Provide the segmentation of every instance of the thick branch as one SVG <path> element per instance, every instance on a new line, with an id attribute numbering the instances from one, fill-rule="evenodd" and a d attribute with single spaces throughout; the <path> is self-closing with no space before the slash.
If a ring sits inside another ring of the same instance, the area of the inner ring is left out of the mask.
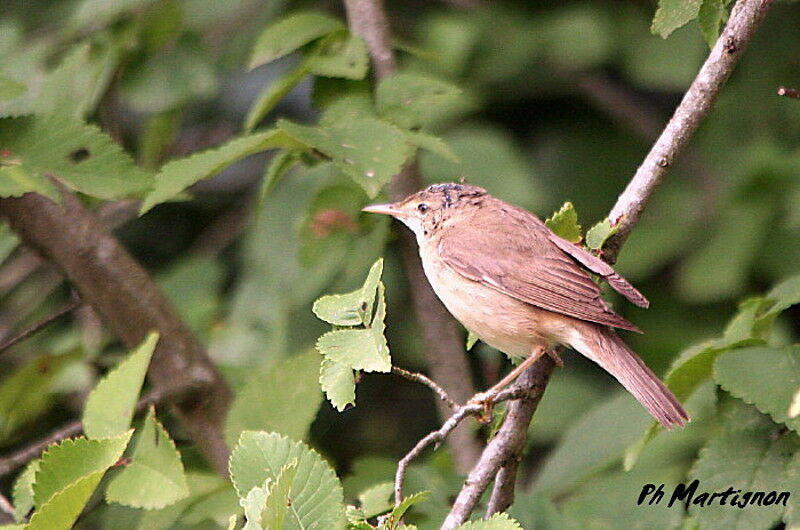
<path id="1" fill-rule="evenodd" d="M 208 459 L 213 468 L 222 474 L 226 474 L 228 452 L 223 433 L 223 422 L 231 397 L 229 389 L 202 347 L 146 272 L 104 228 L 95 216 L 82 205 L 78 199 L 64 190 L 60 206 L 37 194 L 27 194 L 20 198 L 0 200 L 0 213 L 6 216 L 25 244 L 39 252 L 58 267 L 80 293 L 81 299 L 92 306 L 122 341 L 130 348 L 139 344 L 150 330 L 158 330 L 161 336 L 149 370 L 150 379 L 156 389 L 203 384 L 206 390 L 181 399 L 176 408 L 197 447 Z"/>
<path id="2" fill-rule="evenodd" d="M 422 269 L 415 240 L 410 232 L 403 230 L 398 235 L 404 266 L 409 282 L 417 319 L 423 332 L 429 369 L 433 379 L 442 386 L 450 397 L 457 402 L 466 402 L 475 392 L 463 342 L 463 336 L 459 325 L 450 315 L 433 292 Z M 364 39 L 368 47 L 377 79 L 380 80 L 396 72 L 396 59 L 390 44 L 390 31 L 382 0 L 344 0 L 349 25 L 352 31 Z M 458 471 L 466 473 L 477 459 L 481 449 L 471 430 L 466 426 L 460 426 L 451 435 L 449 441 Z M 406 166 L 391 182 L 391 195 L 393 200 L 400 200 L 424 187 L 415 163 Z M 440 401 L 437 405 L 441 419 L 448 417 L 451 411 L 446 402 Z"/>
<path id="3" fill-rule="evenodd" d="M 612 263 L 615 259 L 622 245 L 637 222 L 648 201 L 668 170 L 684 149 L 704 118 L 712 108 L 722 87 L 730 76 L 759 24 L 772 4 L 772 0 L 739 0 L 732 10 L 730 18 L 713 49 L 667 125 L 609 214 L 609 218 L 618 228 L 618 232 L 607 242 L 605 255 Z"/>

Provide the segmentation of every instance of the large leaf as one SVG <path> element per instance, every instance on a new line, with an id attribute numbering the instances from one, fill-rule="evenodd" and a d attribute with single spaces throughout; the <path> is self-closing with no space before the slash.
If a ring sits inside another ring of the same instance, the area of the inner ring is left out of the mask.
<path id="1" fill-rule="evenodd" d="M 164 165 L 156 176 L 153 188 L 145 198 L 141 207 L 140 214 L 146 212 L 154 206 L 170 199 L 198 181 L 212 176 L 234 162 L 245 157 L 261 151 L 282 147 L 303 147 L 279 130 L 271 130 L 265 132 L 249 135 L 234 139 L 219 147 L 191 155 L 186 158 L 171 161 Z"/>
<path id="2" fill-rule="evenodd" d="M 652 24 L 651 31 L 655 34 L 659 35 L 663 38 L 668 37 L 672 32 L 686 24 L 697 17 L 701 6 L 702 0 L 659 0 L 658 8 L 655 14 Z"/>
<path id="3" fill-rule="evenodd" d="M 29 530 L 42 530 L 67 529 L 72 527 L 105 473 L 104 470 L 82 476 L 59 491 L 33 514 L 29 523 L 25 528 Z"/>
<path id="4" fill-rule="evenodd" d="M 127 358 L 105 376 L 90 394 L 87 400 L 82 419 L 85 433 L 90 438 L 104 438 L 118 435 L 128 431 L 149 363 L 159 337 L 157 333 L 151 333 L 140 346 L 135 349 Z"/>
<path id="5" fill-rule="evenodd" d="M 106 501 L 134 507 L 148 509 L 158 509 L 171 505 L 189 495 L 189 490 L 180 456 L 170 436 L 156 418 L 155 410 L 152 406 L 134 443 L 134 447 L 130 462 L 111 480 L 106 491 Z"/>
<path id="6" fill-rule="evenodd" d="M 376 107 L 379 114 L 405 129 L 411 129 L 433 125 L 463 110 L 468 106 L 460 88 L 443 80 L 411 73 L 399 73 L 382 80 L 376 90 Z"/>
<path id="7" fill-rule="evenodd" d="M 402 131 L 390 124 L 374 118 L 363 117 L 347 121 L 338 122 L 327 127 L 312 127 L 299 125 L 285 120 L 278 121 L 278 127 L 306 145 L 312 146 L 332 159 L 338 168 L 361 185 L 370 197 L 375 197 L 394 174 L 398 173 L 413 151 Z"/>
<path id="8" fill-rule="evenodd" d="M 789 411 L 795 395 L 800 389 L 800 345 L 777 348 L 764 346 L 747 348 L 726 352 L 717 358 L 714 367 L 714 377 L 723 389 L 753 405 L 763 412 L 769 414 L 777 423 L 784 423 L 795 431 L 800 431 L 800 418 L 789 418 Z"/>
<path id="9" fill-rule="evenodd" d="M 271 431 L 285 435 L 293 439 L 302 439 L 306 437 L 310 426 L 314 420 L 322 400 L 322 395 L 317 384 L 320 370 L 320 356 L 314 350 L 270 364 L 266 369 L 256 370 L 237 394 L 228 414 L 225 427 L 226 437 L 230 445 L 234 444 L 243 430 L 262 430 Z"/>
<path id="10" fill-rule="evenodd" d="M 85 477 L 103 472 L 118 461 L 126 447 L 133 431 L 129 431 L 113 438 L 108 438 L 100 440 L 92 440 L 84 438 L 69 439 L 49 448 L 43 455 L 33 484 L 34 502 L 38 510 L 60 492 L 75 482 Z"/>
<path id="11" fill-rule="evenodd" d="M 315 528 L 336 530 L 344 527 L 344 513 L 342 488 L 334 472 L 319 454 L 304 444 L 274 433 L 247 431 L 242 434 L 230 460 L 230 472 L 232 480 L 240 498 L 244 499 L 253 488 L 262 487 L 267 479 L 273 482 L 277 480 L 282 468 L 293 461 L 297 461 L 297 470 L 288 496 L 293 500 L 283 525 L 284 530 Z"/>
<path id="12" fill-rule="evenodd" d="M 309 43 L 332 32 L 344 28 L 343 24 L 339 20 L 319 12 L 300 12 L 290 16 L 269 27 L 261 33 L 253 49 L 249 65 L 250 70 L 288 54 Z"/>
<path id="13" fill-rule="evenodd" d="M 28 191 L 36 191 L 58 200 L 56 190 L 47 180 L 52 175 L 59 177 L 65 184 L 81 192 L 103 199 L 121 198 L 141 193 L 150 187 L 153 177 L 134 165 L 130 157 L 104 133 L 94 126 L 86 124 L 75 118 L 59 114 L 0 119 L 0 143 L 3 147 L 3 152 L 0 156 L 0 196 L 15 196 Z"/>

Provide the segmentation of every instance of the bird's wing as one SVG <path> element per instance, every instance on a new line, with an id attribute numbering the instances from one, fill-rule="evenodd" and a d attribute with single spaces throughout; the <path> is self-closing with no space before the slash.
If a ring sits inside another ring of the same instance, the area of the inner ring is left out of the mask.
<path id="1" fill-rule="evenodd" d="M 480 282 L 517 299 L 544 309 L 583 320 L 634 331 L 640 331 L 637 327 L 613 311 L 601 297 L 601 289 L 577 263 L 548 237 L 552 232 L 537 218 L 523 210 L 504 208 L 501 215 L 476 215 L 470 222 L 460 223 L 443 229 L 438 245 L 438 251 L 445 264 L 466 278 Z"/>

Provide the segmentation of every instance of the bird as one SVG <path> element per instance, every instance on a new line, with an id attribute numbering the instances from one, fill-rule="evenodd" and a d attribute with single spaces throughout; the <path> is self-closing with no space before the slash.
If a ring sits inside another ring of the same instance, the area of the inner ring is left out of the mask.
<path id="1" fill-rule="evenodd" d="M 593 361 L 613 376 L 666 428 L 683 427 L 691 419 L 677 398 L 613 329 L 641 332 L 635 325 L 616 313 L 602 297 L 602 290 L 591 275 L 598 276 L 631 302 L 642 307 L 649 307 L 647 299 L 608 264 L 587 250 L 557 235 L 535 215 L 526 210 L 496 198 L 480 187 L 463 183 L 442 183 L 432 185 L 397 202 L 371 205 L 362 209 L 366 212 L 390 215 L 405 224 L 415 235 L 424 272 L 433 290 L 450 313 L 482 341 L 521 362 L 512 372 L 480 397 L 490 401 L 506 385 L 547 352 L 560 361 L 553 351 L 558 346 L 570 347 Z"/>

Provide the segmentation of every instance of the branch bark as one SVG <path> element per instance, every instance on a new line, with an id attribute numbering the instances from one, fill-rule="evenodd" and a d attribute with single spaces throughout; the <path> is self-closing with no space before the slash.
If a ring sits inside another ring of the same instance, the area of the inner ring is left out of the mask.
<path id="1" fill-rule="evenodd" d="M 455 402 L 465 402 L 475 393 L 460 326 L 446 310 L 432 290 L 423 272 L 415 240 L 410 232 L 404 230 L 397 235 L 406 273 L 409 282 L 416 315 L 423 334 L 428 365 L 432 377 Z M 377 80 L 390 76 L 396 71 L 396 58 L 390 45 L 391 35 L 382 0 L 344 0 L 349 26 L 353 32 L 363 38 L 367 45 Z M 473 466 L 482 448 L 468 425 L 460 425 L 452 433 L 448 442 L 454 456 L 456 468 L 464 474 Z M 400 200 L 422 188 L 424 184 L 415 163 L 407 165 L 390 183 L 390 192 L 393 200 Z M 441 400 L 437 405 L 440 417 L 445 420 L 452 410 Z"/>
<path id="2" fill-rule="evenodd" d="M 66 190 L 62 190 L 62 204 L 57 204 L 37 194 L 26 194 L 22 198 L 0 199 L 0 214 L 7 217 L 11 226 L 28 246 L 36 250 L 58 267 L 80 293 L 82 299 L 96 310 L 119 338 L 130 348 L 139 344 L 150 330 L 158 330 L 161 336 L 149 369 L 150 380 L 157 390 L 183 386 L 204 385 L 204 390 L 184 397 L 176 405 L 176 410 L 197 446 L 217 472 L 226 475 L 228 452 L 223 431 L 223 422 L 231 397 L 228 387 L 200 344 L 146 272 L 78 199 Z"/>
<path id="3" fill-rule="evenodd" d="M 669 122 L 612 209 L 608 217 L 618 230 L 605 244 L 604 257 L 611 263 L 615 261 L 621 247 L 638 221 L 641 214 L 650 198 L 675 160 L 682 152 L 706 115 L 710 112 L 722 87 L 730 76 L 743 53 L 749 44 L 753 34 L 771 6 L 773 0 L 739 0 L 732 10 L 729 21 Z"/>

